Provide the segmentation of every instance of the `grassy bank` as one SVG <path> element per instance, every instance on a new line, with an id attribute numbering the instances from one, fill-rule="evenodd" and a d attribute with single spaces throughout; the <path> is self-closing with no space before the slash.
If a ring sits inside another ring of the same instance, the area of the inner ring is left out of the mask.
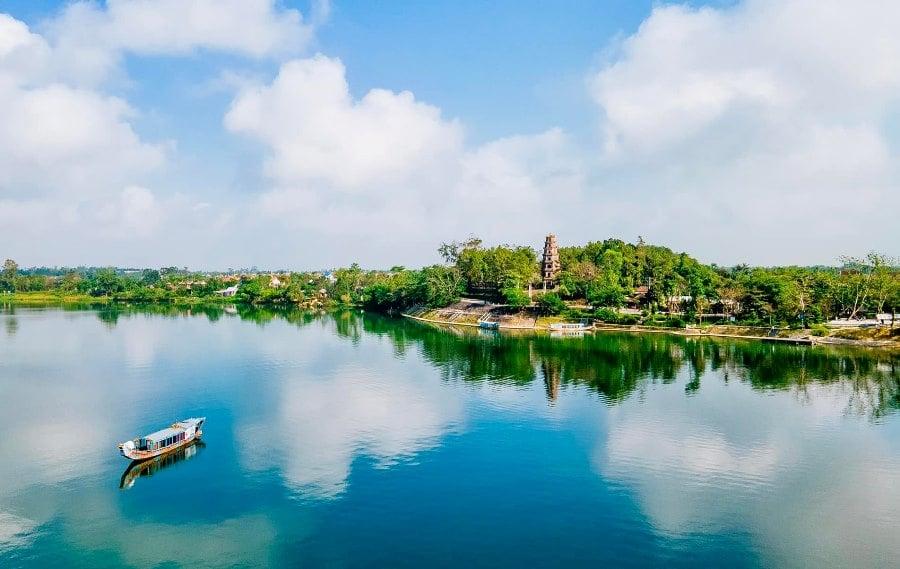
<path id="1" fill-rule="evenodd" d="M 61 304 L 105 304 L 111 300 L 107 297 L 96 297 L 85 294 L 75 293 L 67 293 L 47 291 L 40 291 L 36 292 L 0 293 L 0 303 L 5 304 L 34 305 Z"/>
<path id="2" fill-rule="evenodd" d="M 199 306 L 222 306 L 240 304 L 259 306 L 294 307 L 303 309 L 312 308 L 328 308 L 333 307 L 334 303 L 312 306 L 307 303 L 300 304 L 263 302 L 247 303 L 235 297 L 209 296 L 159 296 L 155 298 L 148 298 L 125 293 L 106 296 L 96 296 L 80 293 L 67 293 L 47 291 L 0 293 L 0 304 L 14 304 L 24 306 L 57 305 L 108 305 L 108 304 L 186 307 Z"/>

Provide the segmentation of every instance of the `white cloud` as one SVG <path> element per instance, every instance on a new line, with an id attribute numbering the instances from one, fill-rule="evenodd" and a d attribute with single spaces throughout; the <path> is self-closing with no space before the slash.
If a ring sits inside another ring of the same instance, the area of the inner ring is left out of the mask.
<path id="1" fill-rule="evenodd" d="M 33 79 L 43 71 L 47 64 L 50 54 L 50 48 L 41 36 L 30 31 L 28 26 L 6 14 L 0 13 L 0 85 L 4 85 L 8 88 Z"/>
<path id="2" fill-rule="evenodd" d="M 252 264 L 333 265 L 359 260 L 368 265 L 431 263 L 437 242 L 476 233 L 490 242 L 540 243 L 541 236 L 552 228 L 568 243 L 615 236 L 631 239 L 639 236 L 698 254 L 703 260 L 730 263 L 834 262 L 836 255 L 879 249 L 898 255 L 892 213 L 900 208 L 897 127 L 890 122 L 900 111 L 900 41 L 891 26 L 900 7 L 868 1 L 851 6 L 838 2 L 750 0 L 720 9 L 667 5 L 656 7 L 637 31 L 606 51 L 605 65 L 590 76 L 588 88 L 597 104 L 600 142 L 578 145 L 560 128 L 473 144 L 466 140 L 464 124 L 408 92 L 375 88 L 354 97 L 342 61 L 322 55 L 285 61 L 274 79 L 260 79 L 261 68 L 220 72 L 220 79 L 204 88 L 238 91 L 223 120 L 227 130 L 257 142 L 264 158 L 256 173 L 254 151 L 243 154 L 232 192 L 175 199 L 158 181 L 181 176 L 172 142 L 142 140 L 133 126 L 138 112 L 120 97 L 106 95 L 95 86 L 115 84 L 123 55 L 201 55 L 212 50 L 254 58 L 292 57 L 309 47 L 315 28 L 328 13 L 328 2 L 317 2 L 309 19 L 270 0 L 235 1 L 116 0 L 72 3 L 36 33 L 15 19 L 0 14 L 0 216 L 8 219 L 50 209 L 51 218 L 73 219 L 94 208 L 93 217 L 119 207 L 126 187 L 146 188 L 156 205 L 131 235 L 156 236 L 171 228 L 172 207 L 209 203 L 203 219 L 181 224 L 184 260 L 190 264 L 219 265 L 224 255 L 199 246 L 192 230 L 206 223 L 219 227 L 220 247 Z M 22 218 L 19 229 L 48 224 L 45 219 Z M 109 223 L 93 236 L 126 233 Z M 259 250 L 260 235 L 278 245 Z M 188 180 L 173 180 L 187 193 Z"/>
<path id="3" fill-rule="evenodd" d="M 61 58 L 73 56 L 62 47 L 53 44 L 12 17 L 0 13 L 0 191 L 0 219 L 5 231 L 20 238 L 6 254 L 17 254 L 30 244 L 63 235 L 51 251 L 43 246 L 29 261 L 55 263 L 66 262 L 62 256 L 78 255 L 74 260 L 83 260 L 84 251 L 102 243 L 110 254 L 110 242 L 135 244 L 136 240 L 153 238 L 167 222 L 181 221 L 177 228 L 194 228 L 204 224 L 210 234 L 220 232 L 214 219 L 222 214 L 194 209 L 195 199 L 164 192 L 162 198 L 146 184 L 163 170 L 176 145 L 171 141 L 147 142 L 138 135 L 131 123 L 139 114 L 123 98 L 107 95 L 97 89 L 66 82 L 65 74 L 55 73 Z M 76 4 L 69 9 L 95 9 L 92 4 Z M 95 259 L 102 264 L 115 259 Z M 126 261 L 116 249 L 120 263 Z"/>
<path id="4" fill-rule="evenodd" d="M 160 166 L 164 162 L 165 150 L 163 145 L 145 143 L 136 135 L 127 119 L 133 112 L 125 102 L 118 98 L 104 96 L 96 92 L 55 84 L 29 88 L 0 85 L 0 139 L 0 195 L 15 196 L 49 193 L 83 197 L 94 195 L 105 188 L 119 186 Z"/>
<path id="5" fill-rule="evenodd" d="M 438 241 L 470 233 L 473 227 L 461 227 L 461 220 L 472 219 L 472 225 L 486 225 L 482 235 L 503 239 L 518 238 L 524 223 L 565 207 L 580 189 L 583 175 L 580 162 L 563 132 L 555 128 L 542 134 L 504 138 L 468 149 L 462 127 L 457 121 L 445 119 L 437 108 L 416 100 L 411 93 L 373 89 L 357 100 L 351 95 L 342 62 L 321 55 L 284 64 L 271 84 L 247 88 L 238 94 L 224 120 L 227 129 L 259 140 L 267 151 L 264 174 L 271 187 L 259 197 L 259 213 L 287 222 L 288 226 L 327 235 L 366 237 L 366 258 L 383 263 L 414 261 L 428 255 Z M 385 228 L 406 234 L 406 244 L 399 249 L 385 240 Z M 507 215 L 500 217 L 485 215 L 485 207 L 503 207 Z M 389 246 L 396 256 L 393 260 L 379 254 Z"/>
<path id="6" fill-rule="evenodd" d="M 740 255 L 763 261 L 828 261 L 847 248 L 896 247 L 896 233 L 877 228 L 887 221 L 885 212 L 900 206 L 900 181 L 883 123 L 892 109 L 897 109 L 900 63 L 891 55 L 900 51 L 900 38 L 889 23 L 900 19 L 900 6 L 878 2 L 844 3 L 840 2 L 750 0 L 726 9 L 695 9 L 679 5 L 657 7 L 636 33 L 626 38 L 591 81 L 592 94 L 603 112 L 602 170 L 606 177 L 605 188 L 643 213 L 657 234 L 723 260 L 738 261 Z M 796 235 L 811 220 L 829 232 L 807 237 Z M 778 246 L 791 238 L 791 247 Z"/>
<path id="7" fill-rule="evenodd" d="M 116 201 L 104 205 L 98 213 L 98 217 L 105 220 L 111 228 L 115 228 L 116 237 L 127 237 L 131 236 L 144 237 L 152 235 L 159 225 L 163 214 L 162 208 L 154 194 L 145 188 L 134 186 L 130 186 L 124 189 Z"/>
<path id="8" fill-rule="evenodd" d="M 295 53 L 305 48 L 313 39 L 314 27 L 304 22 L 302 14 L 297 10 L 280 8 L 274 0 L 108 0 L 103 6 L 94 2 L 77 2 L 70 5 L 56 18 L 46 24 L 47 34 L 57 52 L 56 70 L 61 76 L 84 82 L 99 82 L 116 70 L 123 53 L 146 55 L 184 55 L 200 50 L 218 51 L 258 58 Z"/>
<path id="9" fill-rule="evenodd" d="M 410 92 L 395 93 L 381 89 L 372 89 L 360 101 L 354 101 L 349 91 L 343 64 L 338 60 L 319 55 L 309 59 L 291 61 L 283 65 L 273 84 L 244 91 L 235 100 L 225 118 L 225 125 L 230 131 L 248 134 L 262 141 L 272 149 L 266 164 L 266 173 L 281 185 L 320 181 L 348 190 L 371 184 L 403 182 L 419 168 L 426 167 L 429 161 L 455 155 L 461 143 L 462 133 L 458 123 L 443 121 L 438 108 L 418 102 Z"/>

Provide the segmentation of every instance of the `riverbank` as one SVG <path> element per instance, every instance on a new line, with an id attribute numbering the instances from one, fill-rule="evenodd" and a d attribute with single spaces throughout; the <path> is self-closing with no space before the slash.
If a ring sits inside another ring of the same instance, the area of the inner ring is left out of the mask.
<path id="1" fill-rule="evenodd" d="M 111 301 L 109 297 L 96 297 L 85 294 L 77 293 L 64 293 L 46 292 L 42 291 L 40 292 L 32 292 L 0 293 L 0 304 L 35 305 L 49 305 L 70 304 L 74 305 L 95 304 L 106 304 Z"/>
<path id="2" fill-rule="evenodd" d="M 95 296 L 79 293 L 42 292 L 33 292 L 0 293 L 0 305 L 42 306 L 57 305 L 152 305 L 183 307 L 208 306 L 225 306 L 239 304 L 258 306 L 283 307 L 288 306 L 304 309 L 317 309 L 337 306 L 333 303 L 323 304 L 317 301 L 315 305 L 305 303 L 301 304 L 269 303 L 249 303 L 233 297 L 213 296 L 177 296 L 153 298 L 141 298 L 126 294 L 105 296 Z"/>
<path id="3" fill-rule="evenodd" d="M 733 325 L 710 325 L 682 327 L 678 328 L 635 324 L 626 325 L 595 322 L 585 331 L 666 334 L 690 337 L 708 337 L 742 339 L 762 342 L 804 345 L 837 345 L 896 351 L 900 351 L 900 329 L 881 328 L 801 329 L 774 328 Z M 447 307 L 434 309 L 421 307 L 405 312 L 402 316 L 418 321 L 447 326 L 480 327 L 482 322 L 495 323 L 498 330 L 545 332 L 552 331 L 551 324 L 566 322 L 564 318 L 557 316 L 535 316 L 516 312 L 504 314 L 502 308 L 477 301 L 464 300 Z"/>

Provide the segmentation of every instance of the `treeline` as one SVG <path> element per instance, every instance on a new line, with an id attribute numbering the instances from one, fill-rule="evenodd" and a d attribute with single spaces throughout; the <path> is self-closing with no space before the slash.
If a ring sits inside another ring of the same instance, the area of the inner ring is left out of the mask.
<path id="1" fill-rule="evenodd" d="M 641 310 L 644 315 L 663 313 L 676 314 L 685 321 L 694 321 L 707 315 L 746 324 L 805 326 L 836 318 L 860 318 L 900 310 L 900 272 L 894 260 L 874 252 L 863 258 L 842 257 L 835 267 L 723 267 L 703 264 L 687 254 L 643 242 L 629 243 L 614 239 L 589 243 L 583 246 L 560 247 L 560 270 L 555 288 L 546 293 L 542 290 L 539 254 L 529 247 L 500 245 L 486 248 L 477 237 L 463 241 L 443 244 L 438 250 L 446 263 L 442 269 L 447 286 L 439 296 L 422 295 L 423 271 L 394 270 L 388 273 L 370 273 L 355 290 L 360 303 L 377 308 L 402 308 L 411 304 L 446 305 L 463 294 L 499 301 L 516 308 L 533 306 L 545 313 L 557 314 L 574 305 L 588 305 L 588 311 L 572 311 L 582 315 L 606 316 L 625 306 Z"/>
<path id="2" fill-rule="evenodd" d="M 381 311 L 413 305 L 444 306 L 456 301 L 466 289 L 456 268 L 437 265 L 414 271 L 399 267 L 386 271 L 365 270 L 357 265 L 324 272 L 312 272 L 229 274 L 208 274 L 169 267 L 160 269 L 126 270 L 111 268 L 37 269 L 20 269 L 15 261 L 7 259 L 0 274 L 0 293 L 48 293 L 62 297 L 82 297 L 141 303 L 165 303 L 232 302 L 255 305 L 300 305 L 305 307 L 348 306 L 364 306 Z"/>
<path id="3" fill-rule="evenodd" d="M 328 303 L 329 292 L 333 284 L 327 275 L 321 273 L 253 274 L 234 275 L 201 273 L 170 267 L 158 269 L 126 270 L 111 268 L 35 269 L 20 270 L 14 261 L 7 259 L 0 274 L 0 292 L 36 293 L 44 292 L 66 297 L 82 297 L 111 299 L 116 301 L 144 303 L 216 302 L 223 301 L 257 304 L 293 304 L 324 305 Z M 230 287 L 236 289 L 235 294 L 224 294 Z"/>
<path id="4" fill-rule="evenodd" d="M 859 318 L 900 309 L 900 270 L 893 259 L 873 252 L 864 258 L 843 257 L 835 267 L 724 267 L 703 264 L 687 254 L 643 242 L 631 243 L 613 239 L 559 249 L 561 269 L 552 291 L 542 290 L 539 253 L 530 247 L 502 245 L 487 247 L 477 238 L 442 244 L 438 251 L 445 263 L 414 270 L 398 266 L 387 270 L 365 270 L 355 264 L 335 271 L 228 275 L 194 273 L 173 268 L 120 271 L 115 269 L 21 270 L 15 262 L 7 260 L 0 275 L 0 291 L 46 291 L 61 294 L 79 294 L 139 302 L 167 302 L 223 299 L 250 304 L 321 306 L 333 304 L 364 307 L 380 311 L 400 310 L 416 305 L 439 307 L 454 303 L 464 294 L 508 304 L 513 309 L 530 307 L 552 315 L 581 306 L 579 315 L 593 315 L 607 319 L 625 305 L 646 315 L 669 314 L 689 322 L 712 315 L 747 324 L 806 326 L 835 318 Z"/>

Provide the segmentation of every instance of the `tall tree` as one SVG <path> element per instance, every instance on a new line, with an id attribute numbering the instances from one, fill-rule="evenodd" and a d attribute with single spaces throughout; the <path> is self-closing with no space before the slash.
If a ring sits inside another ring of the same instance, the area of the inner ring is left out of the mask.
<path id="1" fill-rule="evenodd" d="M 6 259 L 3 265 L 3 277 L 11 282 L 17 275 L 19 266 L 14 260 L 10 259 Z"/>

